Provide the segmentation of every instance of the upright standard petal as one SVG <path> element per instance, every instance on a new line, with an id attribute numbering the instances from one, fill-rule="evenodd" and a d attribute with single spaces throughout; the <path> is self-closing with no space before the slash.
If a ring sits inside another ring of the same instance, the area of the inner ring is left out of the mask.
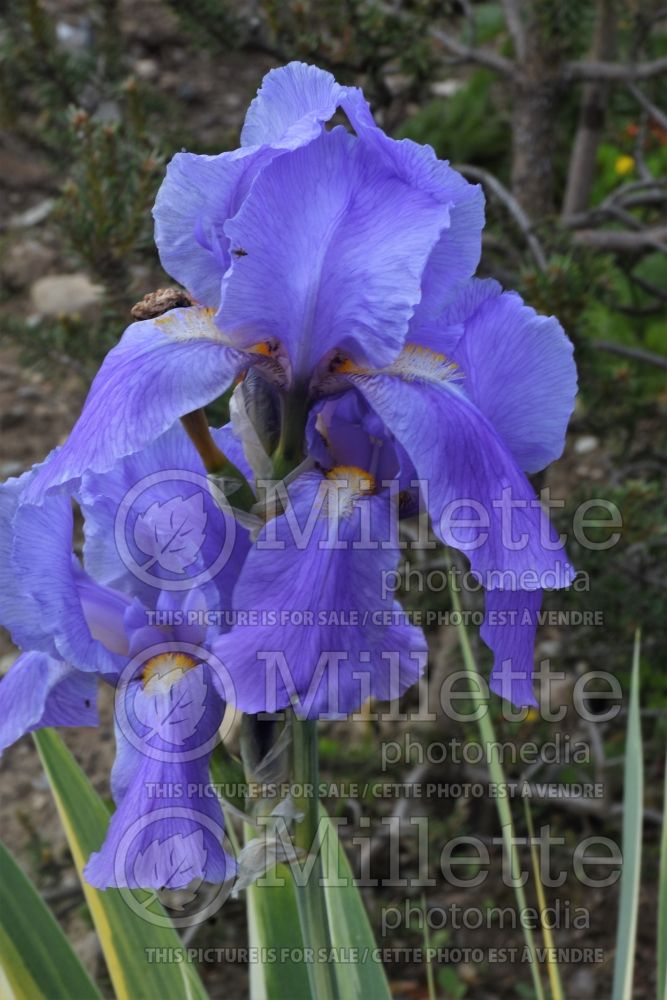
<path id="1" fill-rule="evenodd" d="M 449 208 L 409 179 L 401 176 L 373 150 L 339 127 L 286 156 L 276 159 L 259 175 L 239 212 L 225 229 L 238 253 L 224 281 L 219 317 L 235 342 L 246 348 L 261 340 L 281 341 L 289 357 L 294 380 L 307 382 L 316 363 L 332 349 L 342 347 L 357 357 L 384 365 L 399 353 L 415 308 L 420 299 L 422 272 L 430 253 L 449 220 Z"/>
<path id="2" fill-rule="evenodd" d="M 272 70 L 264 77 L 260 90 L 248 109 L 241 135 L 242 146 L 276 145 L 293 148 L 316 137 L 322 131 L 322 124 L 332 118 L 337 108 L 350 90 L 338 84 L 332 74 L 315 66 L 294 61 L 283 67 Z"/>
<path id="3" fill-rule="evenodd" d="M 212 401 L 225 391 L 236 373 L 247 361 L 239 351 L 235 350 L 215 323 L 210 310 L 194 308 L 174 309 L 158 319 L 131 324 L 116 347 L 109 352 L 92 385 L 83 410 L 68 439 L 52 460 L 38 470 L 26 490 L 26 500 L 40 503 L 47 491 L 68 485 L 72 491 L 85 471 L 106 472 L 120 459 L 145 447 L 171 426 L 179 417 Z"/>
<path id="4" fill-rule="evenodd" d="M 472 568 L 487 589 L 536 589 L 568 586 L 574 578 L 573 569 L 532 488 L 509 451 L 485 416 L 467 399 L 458 383 L 456 366 L 425 349 L 408 349 L 383 373 L 350 376 L 350 381 L 357 387 L 403 447 L 413 465 L 438 537 L 467 554 Z"/>
<path id="5" fill-rule="evenodd" d="M 511 291 L 485 298 L 464 320 L 464 333 L 451 354 L 465 372 L 465 392 L 488 420 L 509 449 L 520 467 L 527 472 L 537 472 L 559 457 L 563 450 L 567 425 L 573 411 L 577 387 L 577 376 L 572 344 L 555 317 L 540 316 Z"/>
<path id="6" fill-rule="evenodd" d="M 241 137 L 241 149 L 210 156 L 182 152 L 175 155 L 169 164 L 154 207 L 155 239 L 164 269 L 188 289 L 200 304 L 215 307 L 219 305 L 221 280 L 230 264 L 232 248 L 224 229 L 225 222 L 236 214 L 259 172 L 275 157 L 309 142 L 320 134 L 324 123 L 332 117 L 346 89 L 338 85 L 331 74 L 303 63 L 294 62 L 266 74 L 257 96 L 250 105 Z"/>
<path id="7" fill-rule="evenodd" d="M 213 651 L 222 663 L 237 706 L 247 712 L 272 711 L 292 704 L 305 717 L 340 717 L 358 708 L 367 698 L 394 699 L 419 678 L 426 661 L 426 644 L 422 631 L 410 624 L 390 591 L 383 587 L 388 572 L 394 572 L 398 559 L 388 495 L 364 495 L 363 483 L 371 481 L 360 470 L 338 468 L 326 478 L 317 473 L 306 473 L 290 487 L 287 512 L 268 523 L 250 552 L 232 599 L 239 623 L 213 644 Z"/>
<path id="8" fill-rule="evenodd" d="M 386 135 L 376 124 L 361 90 L 349 87 L 341 103 L 361 142 L 373 150 L 398 176 L 431 195 L 438 203 L 449 207 L 449 221 L 432 250 L 426 263 L 422 279 L 422 295 L 411 324 L 411 330 L 435 318 L 455 297 L 460 287 L 475 273 L 481 254 L 481 234 L 484 223 L 484 196 L 481 186 L 471 184 L 446 161 L 438 160 L 432 147 L 419 144 L 407 139 L 397 141 Z"/>
<path id="9" fill-rule="evenodd" d="M 166 272 L 187 288 L 198 303 L 215 309 L 219 304 L 221 280 L 230 263 L 229 242 L 224 232 L 224 223 L 238 210 L 253 178 L 270 157 L 265 151 L 243 149 L 214 155 L 199 155 L 187 152 L 177 153 L 169 163 L 165 178 L 158 192 L 153 210 L 155 225 L 155 240 L 162 265 Z"/>
<path id="10" fill-rule="evenodd" d="M 61 661 L 39 652 L 32 651 L 21 654 L 0 682 L 0 750 L 6 749 L 26 733 L 48 726 L 95 726 L 99 723 L 96 705 L 97 679 L 92 675 L 82 673 Z"/>

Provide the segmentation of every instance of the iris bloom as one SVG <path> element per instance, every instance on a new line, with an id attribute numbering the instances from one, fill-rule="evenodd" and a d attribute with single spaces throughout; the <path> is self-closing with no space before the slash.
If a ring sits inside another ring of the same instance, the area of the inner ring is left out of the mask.
<path id="1" fill-rule="evenodd" d="M 271 460 L 278 479 L 287 476 L 282 509 L 267 513 L 235 581 L 231 601 L 240 623 L 211 639 L 210 668 L 222 698 L 226 673 L 232 677 L 236 705 L 249 713 L 294 703 L 305 716 L 349 712 L 369 695 L 394 697 L 416 679 L 424 665 L 423 634 L 403 618 L 383 584 L 400 556 L 393 515 L 425 507 L 438 538 L 465 553 L 486 591 L 486 619 L 481 634 L 494 653 L 492 688 L 519 705 L 534 704 L 531 678 L 536 617 L 543 587 L 568 586 L 574 573 L 526 477 L 560 456 L 577 386 L 571 344 L 556 319 L 541 317 L 493 281 L 475 280 L 483 222 L 483 195 L 425 146 L 390 139 L 377 127 L 362 94 L 314 67 L 294 63 L 269 73 L 247 116 L 238 150 L 215 156 L 175 155 L 155 204 L 156 238 L 163 267 L 189 290 L 196 304 L 131 326 L 103 364 L 68 442 L 24 485 L 20 500 L 34 513 L 93 480 L 136 462 L 182 417 L 208 404 L 242 376 L 249 396 L 265 394 L 277 402 L 281 438 Z M 236 413 L 234 433 L 223 449 L 249 478 L 256 478 L 259 430 Z M 515 612 L 517 624 L 508 628 L 501 613 Z M 59 611 L 52 610 L 49 625 L 57 636 Z M 239 617 L 248 611 L 262 614 L 242 625 Z"/>
<path id="2" fill-rule="evenodd" d="M 206 795 L 210 754 L 216 744 L 225 706 L 208 664 L 212 639 L 220 630 L 207 624 L 206 610 L 228 606 L 232 586 L 248 544 L 243 532 L 209 495 L 199 456 L 183 429 L 177 425 L 142 452 L 119 462 L 110 474 L 84 474 L 76 496 L 85 522 L 84 568 L 72 552 L 73 514 L 69 496 L 50 496 L 39 506 L 20 502 L 36 472 L 5 484 L 0 491 L 0 536 L 8 579 L 0 603 L 2 619 L 23 651 L 0 685 L 0 749 L 40 726 L 97 725 L 97 689 L 100 678 L 115 688 L 116 757 L 111 781 L 116 807 L 105 842 L 85 867 L 86 880 L 100 888 L 114 886 L 179 888 L 197 878 L 220 883 L 234 872 L 234 863 L 223 851 L 223 817 L 217 798 Z"/>

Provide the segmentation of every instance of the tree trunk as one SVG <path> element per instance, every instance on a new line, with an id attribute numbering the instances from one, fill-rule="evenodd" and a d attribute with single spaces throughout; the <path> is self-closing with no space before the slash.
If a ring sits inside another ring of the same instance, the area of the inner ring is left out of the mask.
<path id="1" fill-rule="evenodd" d="M 513 96 L 514 104 L 512 119 L 512 157 L 511 180 L 512 193 L 533 223 L 552 213 L 554 209 L 554 117 L 558 94 L 558 81 L 540 66 L 525 65 L 523 78 L 516 83 Z M 530 62 L 536 62 L 532 56 Z"/>
<path id="2" fill-rule="evenodd" d="M 554 211 L 554 179 L 555 121 L 560 95 L 560 64 L 562 60 L 562 41 L 544 16 L 545 9 L 535 2 L 519 5 L 523 40 L 523 59 L 517 58 L 519 72 L 513 90 L 511 191 L 532 222 L 536 222 Z"/>
<path id="3" fill-rule="evenodd" d="M 562 214 L 565 219 L 587 210 L 595 174 L 597 149 L 604 125 L 606 104 L 609 88 L 607 82 L 590 82 L 584 86 L 578 127 L 570 158 Z M 613 58 L 615 49 L 616 21 L 613 0 L 598 0 L 595 28 L 590 58 L 594 62 L 610 62 Z"/>

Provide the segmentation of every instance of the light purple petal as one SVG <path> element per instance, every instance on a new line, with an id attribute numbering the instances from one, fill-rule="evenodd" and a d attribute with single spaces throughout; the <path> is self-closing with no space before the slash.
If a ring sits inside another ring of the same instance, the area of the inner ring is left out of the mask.
<path id="1" fill-rule="evenodd" d="M 567 425 L 573 410 L 577 387 L 577 377 L 572 345 L 556 318 L 541 316 L 524 304 L 516 293 L 506 292 L 481 303 L 464 324 L 464 334 L 451 354 L 464 371 L 466 392 L 509 448 L 520 467 L 528 472 L 536 472 L 558 458 L 563 450 Z"/>
<path id="2" fill-rule="evenodd" d="M 121 460 L 107 473 L 84 473 L 78 495 L 85 520 L 84 562 L 87 570 L 99 582 L 141 599 L 146 608 L 154 608 L 162 587 L 191 580 L 193 587 L 208 584 L 207 595 L 212 605 L 229 606 L 232 586 L 249 545 L 247 531 L 222 509 L 213 493 L 200 457 L 181 424 L 177 423 L 145 448 Z M 213 437 L 224 450 L 227 441 L 219 431 L 213 431 Z"/>
<path id="3" fill-rule="evenodd" d="M 136 769 L 126 788 L 119 807 L 112 816 L 106 838 L 99 851 L 92 854 L 84 870 L 84 875 L 88 883 L 100 889 L 116 887 L 170 889 L 182 888 L 201 880 L 216 883 L 224 882 L 235 873 L 235 862 L 225 851 L 222 842 L 224 824 L 221 807 L 216 796 L 205 792 L 209 785 L 208 758 L 168 764 L 150 757 L 138 755 Z"/>
<path id="4" fill-rule="evenodd" d="M 154 207 L 155 239 L 164 269 L 189 290 L 199 303 L 215 307 L 219 306 L 221 281 L 230 263 L 234 248 L 224 230 L 225 222 L 236 214 L 259 172 L 275 157 L 309 142 L 320 134 L 324 123 L 332 117 L 346 89 L 339 86 L 331 75 L 314 67 L 294 62 L 266 74 L 259 93 L 250 106 L 242 133 L 240 149 L 216 155 L 198 155 L 186 152 L 177 153 L 169 164 Z"/>
<path id="5" fill-rule="evenodd" d="M 519 591 L 489 590 L 485 596 L 485 618 L 479 634 L 495 655 L 490 681 L 491 690 L 518 707 L 537 706 L 532 680 L 533 670 L 535 637 L 542 596 L 542 590 Z"/>
<path id="6" fill-rule="evenodd" d="M 448 365 L 429 351 L 405 352 L 393 367 L 394 373 L 351 377 L 351 382 L 359 389 L 406 451 L 413 464 L 437 535 L 464 553 L 487 589 L 532 589 L 569 586 L 575 574 L 530 485 L 511 454 L 485 416 L 465 397 Z"/>
<path id="7" fill-rule="evenodd" d="M 329 351 L 340 346 L 375 363 L 384 363 L 395 357 L 403 343 L 411 316 L 421 296 L 421 277 L 425 262 L 449 217 L 449 209 L 409 179 L 399 177 L 368 147 L 339 127 L 288 155 L 274 160 L 258 178 L 239 212 L 225 227 L 232 243 L 246 252 L 235 260 L 223 283 L 223 296 L 219 316 L 234 341 L 245 347 L 264 339 L 282 341 L 289 355 L 295 380 L 308 379 L 315 364 Z"/>
<path id="8" fill-rule="evenodd" d="M 82 573 L 72 554 L 73 517 L 71 502 L 67 496 L 48 496 L 41 506 L 25 503 L 18 507 L 13 521 L 14 535 L 11 563 L 23 592 L 37 609 L 36 621 L 44 637 L 51 637 L 59 657 L 84 671 L 94 671 L 115 675 L 124 659 L 119 653 L 124 643 L 123 614 L 126 601 L 119 595 L 101 588 Z M 85 608 L 88 603 L 92 607 L 90 622 L 86 617 Z M 100 628 L 96 635 L 92 633 L 96 624 Z"/>
<path id="9" fill-rule="evenodd" d="M 14 546 L 14 521 L 27 484 L 35 473 L 31 470 L 16 479 L 11 479 L 0 485 L 0 564 L 3 568 L 3 582 L 0 588 L 0 624 L 9 631 L 15 644 L 23 649 L 39 649 L 54 656 L 58 654 L 51 635 L 42 626 L 37 601 L 24 591 L 20 574 L 12 570 L 12 554 Z"/>
<path id="10" fill-rule="evenodd" d="M 241 135 L 242 146 L 256 146 L 268 144 L 293 148 L 314 138 L 321 132 L 323 124 L 331 118 L 349 89 L 338 85 L 331 74 L 314 66 L 292 61 L 286 66 L 272 70 L 265 76 L 258 94 L 249 107 Z"/>
<path id="11" fill-rule="evenodd" d="M 341 104 L 361 141 L 365 144 L 399 176 L 432 196 L 439 204 L 449 206 L 449 222 L 431 252 L 425 267 L 422 280 L 422 295 L 410 328 L 415 329 L 437 316 L 445 306 L 453 301 L 461 285 L 475 273 L 481 254 L 481 233 L 484 223 L 484 195 L 480 186 L 471 184 L 445 161 L 438 160 L 432 147 L 419 144 L 407 139 L 395 141 L 376 126 L 361 90 L 349 88 Z"/>
<path id="12" fill-rule="evenodd" d="M 177 153 L 168 165 L 166 176 L 158 192 L 153 211 L 155 223 L 155 240 L 164 270 L 187 288 L 194 298 L 203 305 L 218 308 L 221 280 L 231 261 L 229 241 L 223 230 L 226 220 L 236 213 L 257 173 L 274 155 L 271 150 L 242 149 L 215 155 L 199 155 L 186 152 Z"/>
<path id="13" fill-rule="evenodd" d="M 39 469 L 26 491 L 26 499 L 40 503 L 47 490 L 78 482 L 85 471 L 104 472 L 112 468 L 118 460 L 143 448 L 163 433 L 181 416 L 210 402 L 223 393 L 244 361 L 244 356 L 234 349 L 215 324 L 209 309 L 188 308 L 173 310 L 158 319 L 131 324 L 119 343 L 107 356 L 93 383 L 81 415 L 66 442 L 50 462 Z"/>
<path id="14" fill-rule="evenodd" d="M 418 679 L 425 662 L 426 646 L 421 630 L 409 624 L 391 592 L 382 592 L 386 573 L 395 570 L 399 555 L 392 539 L 389 496 L 365 496 L 328 515 L 318 502 L 330 487 L 317 472 L 300 477 L 290 489 L 291 511 L 304 536 L 293 530 L 286 515 L 270 522 L 251 551 L 234 592 L 234 607 L 242 616 L 250 612 L 257 620 L 241 621 L 212 647 L 232 679 L 234 703 L 247 713 L 286 707 L 295 696 L 299 711 L 308 717 L 339 716 L 355 710 L 369 695 L 380 699 L 395 698 Z M 361 533 L 364 523 L 369 525 L 367 536 Z"/>
<path id="15" fill-rule="evenodd" d="M 95 677 L 79 672 L 61 661 L 42 653 L 32 651 L 21 654 L 0 682 L 0 750 L 6 749 L 26 733 L 48 726 L 97 726 L 99 721 L 96 707 L 97 681 Z"/>

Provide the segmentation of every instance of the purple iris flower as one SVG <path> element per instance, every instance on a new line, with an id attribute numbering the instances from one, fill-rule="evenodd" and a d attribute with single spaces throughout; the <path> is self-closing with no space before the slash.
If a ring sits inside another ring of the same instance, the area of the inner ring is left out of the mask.
<path id="1" fill-rule="evenodd" d="M 483 637 L 494 653 L 492 688 L 519 705 L 534 703 L 531 678 L 536 617 L 543 587 L 567 586 L 575 575 L 525 475 L 543 468 L 560 454 L 577 387 L 571 344 L 556 319 L 542 317 L 494 282 L 472 279 L 479 259 L 484 208 L 481 192 L 420 144 L 392 140 L 377 127 L 360 90 L 339 86 L 330 74 L 298 62 L 270 73 L 248 112 L 239 150 L 214 157 L 177 154 L 155 202 L 156 238 L 164 268 L 189 289 L 198 304 L 130 327 L 102 365 L 79 420 L 65 445 L 29 479 L 22 497 L 34 519 L 64 494 L 141 458 L 179 418 L 218 397 L 239 374 L 274 395 L 284 431 L 272 467 L 286 478 L 282 510 L 266 511 L 230 598 L 240 622 L 212 642 L 211 670 L 225 697 L 220 677 L 233 677 L 236 705 L 249 713 L 292 703 L 305 715 L 339 714 L 354 709 L 366 696 L 395 697 L 419 676 L 426 650 L 422 633 L 407 622 L 383 583 L 400 558 L 394 515 L 425 507 L 438 537 L 465 554 L 487 593 Z M 259 430 L 237 412 L 232 426 L 246 457 L 232 460 L 245 474 L 259 481 Z M 73 646 L 72 632 L 58 636 L 57 612 L 35 587 L 61 648 Z M 152 529 L 134 531 L 131 545 L 145 551 Z M 171 511 L 160 508 L 158 540 L 168 534 Z M 507 610 L 517 612 L 518 626 L 498 625 Z M 112 569 L 95 579 L 115 588 Z M 285 428 L 293 440 L 286 462 Z M 329 127 L 337 114 L 349 124 Z M 82 630 L 76 642 L 95 642 Z"/>
<path id="2" fill-rule="evenodd" d="M 131 325 L 105 360 L 93 384 L 80 419 L 55 459 L 37 473 L 27 490 L 28 500 L 40 502 L 46 491 L 77 482 L 85 471 L 107 472 L 118 459 L 141 449 L 169 428 L 175 420 L 219 397 L 241 371 L 254 367 L 282 391 L 315 392 L 327 374 L 329 361 L 340 349 L 359 362 L 387 366 L 399 355 L 411 326 L 434 319 L 476 269 L 480 254 L 483 207 L 482 191 L 437 158 L 431 148 L 388 138 L 375 124 L 360 90 L 339 86 L 330 74 L 298 62 L 269 73 L 245 120 L 241 149 L 211 157 L 180 153 L 173 158 L 155 204 L 156 238 L 163 267 L 189 290 L 199 304 Z M 339 110 L 355 130 L 326 126 Z"/>
<path id="3" fill-rule="evenodd" d="M 9 745 L 25 733 L 41 726 L 97 725 L 96 697 L 99 678 L 114 687 L 117 754 L 111 780 L 116 807 L 105 842 L 85 867 L 86 880 L 98 887 L 179 888 L 198 878 L 220 883 L 233 874 L 234 864 L 223 848 L 224 823 L 218 799 L 209 794 L 209 764 L 225 709 L 218 669 L 214 684 L 210 664 L 212 642 L 222 628 L 215 615 L 229 603 L 232 586 L 248 548 L 247 534 L 212 493 L 198 454 L 179 424 L 142 452 L 123 460 L 108 474 L 84 474 L 76 496 L 84 521 L 83 565 L 72 553 L 73 511 L 69 496 L 49 496 L 41 506 L 22 502 L 35 471 L 0 488 L 0 544 L 8 574 L 0 612 L 16 643 L 25 649 L 0 684 L 0 749 Z"/>
<path id="4" fill-rule="evenodd" d="M 574 577 L 573 569 L 524 471 L 535 472 L 560 454 L 577 387 L 571 345 L 555 318 L 540 317 L 513 293 L 503 293 L 496 282 L 472 280 L 438 318 L 413 329 L 401 354 L 390 365 L 372 368 L 343 357 L 334 361 L 309 414 L 308 449 L 319 470 L 301 475 L 288 488 L 288 510 L 267 523 L 246 560 L 233 595 L 234 608 L 263 611 L 262 625 L 249 628 L 238 624 L 213 646 L 233 677 L 238 707 L 252 712 L 295 704 L 308 715 L 347 713 L 369 696 L 393 699 L 418 678 L 425 644 L 421 631 L 408 623 L 385 585 L 399 558 L 395 520 L 421 506 L 427 510 L 437 537 L 467 555 L 473 572 L 486 589 L 486 613 L 481 635 L 495 655 L 490 688 L 519 706 L 536 704 L 532 683 L 534 641 L 543 588 L 569 587 Z M 305 527 L 317 509 L 311 534 L 305 539 Z M 358 535 L 361 521 L 368 525 L 363 545 Z M 320 509 L 315 499 L 324 492 L 330 496 Z M 331 534 L 332 519 L 341 530 Z"/>

